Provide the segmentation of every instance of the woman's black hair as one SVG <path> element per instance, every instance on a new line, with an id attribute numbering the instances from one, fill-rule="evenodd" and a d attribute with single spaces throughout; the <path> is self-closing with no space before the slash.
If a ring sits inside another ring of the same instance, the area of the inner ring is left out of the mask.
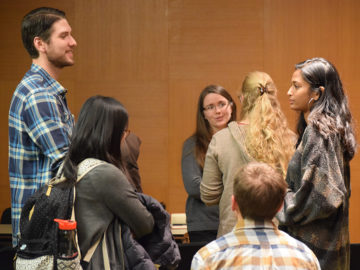
<path id="1" fill-rule="evenodd" d="M 310 90 L 319 94 L 319 98 L 313 103 L 308 118 L 308 124 L 316 128 L 324 138 L 328 138 L 332 134 L 338 134 L 344 147 L 344 153 L 346 160 L 351 160 L 355 154 L 356 146 L 356 141 L 353 126 L 352 116 L 348 104 L 347 96 L 345 95 L 340 77 L 335 67 L 330 62 L 323 58 L 312 58 L 296 65 L 296 69 L 301 70 L 301 73 L 304 80 L 310 84 Z M 303 113 L 301 113 L 298 123 L 297 128 L 299 135 L 299 140 L 301 140 L 306 124 Z"/>
<path id="2" fill-rule="evenodd" d="M 112 164 L 121 169 L 122 165 L 120 145 L 122 137 L 128 125 L 128 115 L 127 111 L 122 104 L 113 98 L 98 95 L 89 98 L 84 104 L 81 109 L 78 120 L 72 134 L 70 147 L 64 162 L 63 172 L 66 179 L 72 181 L 76 181 L 77 177 L 77 168 L 78 164 L 87 158 L 94 158 L 105 161 Z"/>

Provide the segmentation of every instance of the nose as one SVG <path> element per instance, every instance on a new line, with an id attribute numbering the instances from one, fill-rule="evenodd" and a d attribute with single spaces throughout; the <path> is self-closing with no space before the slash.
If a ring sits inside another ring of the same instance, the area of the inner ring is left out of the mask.
<path id="1" fill-rule="evenodd" d="M 77 45 L 77 43 L 73 36 L 70 36 L 70 41 L 69 42 L 71 47 L 76 47 Z"/>
<path id="2" fill-rule="evenodd" d="M 221 110 L 220 106 L 216 105 L 215 107 L 215 111 L 216 113 L 221 112 Z"/>
<path id="3" fill-rule="evenodd" d="M 287 93 L 288 96 L 291 96 L 292 94 L 292 87 L 290 87 Z"/>

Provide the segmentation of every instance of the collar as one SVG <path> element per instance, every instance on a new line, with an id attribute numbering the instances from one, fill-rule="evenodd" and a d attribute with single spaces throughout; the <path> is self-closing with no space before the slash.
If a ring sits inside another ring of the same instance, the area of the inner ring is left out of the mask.
<path id="1" fill-rule="evenodd" d="M 234 228 L 234 231 L 248 229 L 270 229 L 277 230 L 277 226 L 270 220 L 254 220 L 249 218 L 246 218 L 242 219 L 238 219 L 238 220 Z"/>
<path id="2" fill-rule="evenodd" d="M 48 85 L 52 86 L 51 89 L 58 95 L 65 96 L 66 92 L 67 94 L 67 89 L 66 89 L 57 81 L 52 77 L 50 76 L 48 72 L 39 65 L 32 63 L 31 66 L 30 70 L 34 73 L 39 73 L 45 80 L 48 84 Z"/>

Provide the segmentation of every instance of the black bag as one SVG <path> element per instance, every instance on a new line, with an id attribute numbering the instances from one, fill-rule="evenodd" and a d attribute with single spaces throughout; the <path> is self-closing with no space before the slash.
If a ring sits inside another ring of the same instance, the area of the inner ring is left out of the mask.
<path id="1" fill-rule="evenodd" d="M 47 269 L 51 270 L 55 269 L 68 269 L 75 270 L 82 269 L 80 263 L 81 256 L 79 247 L 76 239 L 78 254 L 75 258 L 67 259 L 58 258 L 58 223 L 54 219 L 74 220 L 75 216 L 74 211 L 75 185 L 64 178 L 54 178 L 35 192 L 26 202 L 22 209 L 20 220 L 20 236 L 18 243 L 16 254 L 16 269 Z M 104 162 L 94 159 L 85 159 L 79 166 L 80 177 L 78 174 L 77 182 L 92 169 Z"/>
<path id="2" fill-rule="evenodd" d="M 71 217 L 74 193 L 73 185 L 63 182 L 56 185 L 50 184 L 42 187 L 27 201 L 22 210 L 20 221 L 20 228 L 21 236 L 19 240 L 19 248 L 22 254 L 36 255 L 51 254 L 55 251 L 56 247 L 54 240 L 56 240 L 57 224 L 54 220 L 55 218 L 62 219 L 70 219 Z"/>
<path id="3" fill-rule="evenodd" d="M 74 185 L 60 179 L 52 179 L 50 183 L 42 187 L 31 196 L 23 207 L 20 220 L 20 236 L 16 254 L 16 268 L 21 269 L 26 266 L 26 269 L 38 269 L 40 265 L 46 269 L 80 269 L 80 255 L 70 260 L 57 258 L 58 250 L 58 223 L 54 221 L 55 218 L 68 220 L 71 219 L 74 199 Z"/>

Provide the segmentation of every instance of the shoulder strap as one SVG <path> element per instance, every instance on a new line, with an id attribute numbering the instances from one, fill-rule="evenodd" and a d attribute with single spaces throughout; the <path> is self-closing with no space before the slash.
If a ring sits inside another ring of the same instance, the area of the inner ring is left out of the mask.
<path id="1" fill-rule="evenodd" d="M 84 160 L 78 165 L 78 175 L 77 182 L 78 182 L 90 171 L 96 167 L 102 164 L 103 164 L 107 163 L 98 159 L 92 158 L 88 158 Z"/>
<path id="2" fill-rule="evenodd" d="M 77 183 L 89 172 L 96 167 L 102 164 L 105 164 L 106 162 L 93 158 L 88 158 L 81 162 L 78 166 L 78 177 L 76 181 Z M 100 238 L 99 241 L 95 242 L 93 246 L 89 249 L 84 258 L 85 262 L 89 262 L 98 245 L 100 241 Z M 73 188 L 74 190 L 73 194 L 74 194 L 72 209 L 72 213 L 71 220 L 75 220 L 75 215 L 74 204 L 76 195 L 76 191 L 75 184 Z M 81 260 L 81 254 L 78 242 L 78 237 L 76 233 L 76 241 L 79 257 Z"/>

